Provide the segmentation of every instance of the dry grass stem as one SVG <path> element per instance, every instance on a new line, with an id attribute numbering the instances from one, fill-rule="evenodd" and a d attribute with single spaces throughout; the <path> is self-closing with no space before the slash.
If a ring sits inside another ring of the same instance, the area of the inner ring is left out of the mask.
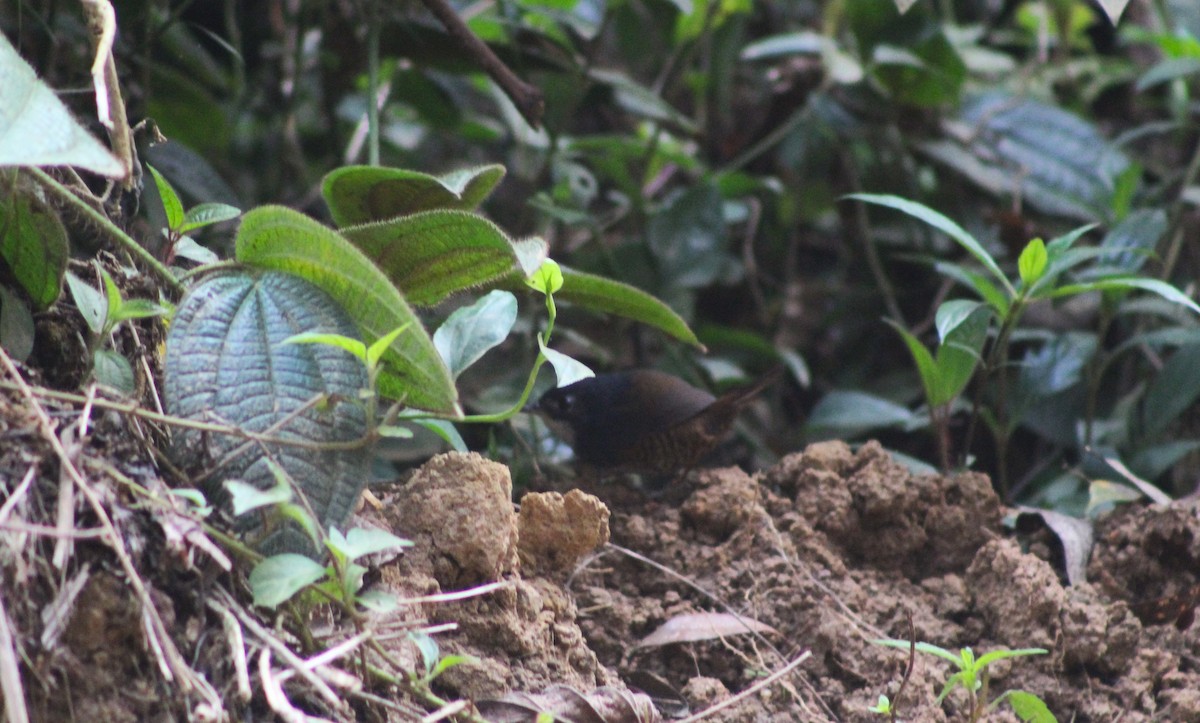
<path id="1" fill-rule="evenodd" d="M 0 690 L 4 696 L 6 719 L 11 723 L 27 723 L 29 719 L 25 703 L 25 697 L 16 650 L 16 641 L 13 635 L 13 628 L 10 621 L 1 590 L 0 593 Z"/>
<path id="2" fill-rule="evenodd" d="M 346 704 L 330 686 L 313 672 L 305 667 L 305 661 L 294 653 L 288 646 L 260 623 L 225 590 L 217 589 L 213 597 L 207 600 L 208 606 L 218 612 L 223 608 L 233 613 L 245 629 L 250 631 L 258 640 L 280 657 L 284 664 L 311 685 L 320 697 L 332 708 L 345 717 L 351 717 L 351 712 Z M 262 664 L 260 658 L 260 673 Z"/>
<path id="3" fill-rule="evenodd" d="M 158 612 L 142 579 L 98 494 L 83 477 L 63 443 L 54 432 L 54 426 L 46 410 L 42 407 L 6 352 L 0 347 L 0 362 L 21 392 L 34 415 L 43 439 L 50 445 L 60 463 L 60 469 L 84 495 L 106 534 L 106 540 L 116 555 L 123 571 L 141 606 L 147 643 L 158 657 L 160 669 L 166 681 L 177 683 L 183 693 L 195 693 L 215 711 L 223 711 L 220 696 L 204 677 L 189 667 L 174 644 Z"/>
<path id="4" fill-rule="evenodd" d="M 715 715 L 717 713 L 755 694 L 778 681 L 790 673 L 811 656 L 811 651 L 806 651 L 786 665 L 765 678 L 735 695 L 722 701 L 711 707 L 692 716 L 682 719 L 681 723 L 693 723 Z"/>

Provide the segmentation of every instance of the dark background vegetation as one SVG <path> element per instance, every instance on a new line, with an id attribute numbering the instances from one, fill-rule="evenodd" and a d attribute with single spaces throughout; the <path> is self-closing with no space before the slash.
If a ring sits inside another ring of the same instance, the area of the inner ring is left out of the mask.
<path id="1" fill-rule="evenodd" d="M 545 93 L 544 123 L 535 131 L 419 2 L 293 0 L 170 2 L 117 2 L 117 62 L 132 122 L 151 118 L 170 143 L 150 147 L 148 132 L 139 137 L 140 154 L 169 178 L 188 203 L 287 204 L 324 220 L 319 180 L 337 166 L 366 162 L 368 27 L 380 29 L 382 164 L 436 173 L 482 163 L 503 163 L 509 175 L 483 210 L 514 236 L 541 235 L 558 262 L 632 283 L 666 301 L 691 324 L 710 351 L 703 357 L 647 328 L 566 309 L 561 320 L 560 347 L 600 369 L 655 365 L 716 388 L 755 377 L 782 361 L 792 372 L 744 431 L 760 452 L 788 452 L 818 438 L 881 439 L 888 448 L 933 465 L 938 457 L 919 377 L 893 321 L 933 346 L 936 306 L 970 294 L 935 265 L 941 260 L 970 261 L 956 245 L 912 218 L 842 198 L 860 192 L 896 194 L 934 207 L 976 236 L 1011 275 L 1024 244 L 1094 223 L 1083 243 L 1109 249 L 1109 265 L 1191 289 L 1197 276 L 1198 139 L 1196 91 L 1200 67 L 1200 7 L 1190 0 L 1133 1 L 1115 29 L 1095 2 L 919 1 L 901 16 L 891 0 L 692 0 L 504 0 L 453 5 L 513 71 Z M 1009 496 L 1081 511 L 1090 480 L 1115 476 L 1100 457 L 1116 458 L 1177 496 L 1194 489 L 1200 333 L 1189 311 L 1151 295 L 1095 293 L 1032 307 L 1015 332 L 1009 358 L 979 373 L 953 408 L 947 433 L 952 459 L 1001 478 Z M 88 37 L 77 2 L 5 2 L 0 29 L 81 118 L 94 118 Z M 463 379 L 466 404 L 481 409 L 521 385 L 531 348 L 527 339 L 508 351 L 512 364 L 482 364 Z M 522 453 L 505 429 L 473 441 L 506 455 Z M 156 201 L 148 194 L 134 227 L 152 244 Z M 219 251 L 229 244 L 231 223 L 199 239 Z M 1013 414 L 1011 441 L 998 440 L 1006 408 Z"/>

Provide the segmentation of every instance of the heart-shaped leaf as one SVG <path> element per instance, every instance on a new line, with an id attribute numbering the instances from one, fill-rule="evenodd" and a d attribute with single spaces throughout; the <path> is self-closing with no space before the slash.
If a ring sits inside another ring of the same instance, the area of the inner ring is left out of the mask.
<path id="1" fill-rule="evenodd" d="M 205 466 L 220 465 L 204 482 L 211 488 L 210 499 L 221 501 L 228 497 L 220 482 L 234 477 L 262 490 L 276 487 L 282 478 L 303 494 L 321 526 L 342 525 L 366 483 L 369 457 L 362 449 L 321 448 L 323 444 L 360 442 L 367 432 L 363 408 L 355 401 L 368 380 L 363 363 L 342 349 L 328 344 L 290 344 L 285 341 L 304 330 L 353 337 L 359 334 L 343 309 L 320 289 L 298 277 L 276 272 L 258 273 L 235 272 L 209 277 L 192 289 L 183 300 L 171 324 L 166 345 L 164 395 L 168 412 L 185 418 L 227 424 L 280 441 L 246 445 L 245 437 L 180 429 L 175 442 L 183 465 L 193 466 L 189 456 L 198 456 Z M 311 552 L 307 535 L 286 525 L 264 541 L 264 549 Z M 254 529 L 258 516 L 238 518 L 244 530 Z"/>

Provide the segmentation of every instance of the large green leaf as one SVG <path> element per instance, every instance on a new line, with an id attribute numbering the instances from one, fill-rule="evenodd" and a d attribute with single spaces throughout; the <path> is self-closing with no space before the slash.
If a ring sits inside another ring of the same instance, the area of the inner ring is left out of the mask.
<path id="1" fill-rule="evenodd" d="M 1113 204 L 1118 178 L 1131 164 L 1124 153 L 1100 134 L 1093 124 L 1056 106 L 998 91 L 976 94 L 965 102 L 959 119 L 947 122 L 949 133 L 963 139 L 960 147 L 969 152 L 970 163 L 962 163 L 962 159 L 934 145 L 922 146 L 925 151 L 951 166 L 993 194 L 1004 197 L 1011 196 L 1017 183 L 1024 202 L 1046 213 L 1085 221 L 1114 220 Z"/>
<path id="2" fill-rule="evenodd" d="M 653 326 L 681 341 L 703 350 L 704 347 L 685 321 L 666 304 L 653 296 L 632 286 L 606 278 L 562 267 L 564 286 L 555 294 L 555 298 L 596 311 L 614 314 Z"/>
<path id="3" fill-rule="evenodd" d="M 836 390 L 823 396 L 810 415 L 806 426 L 812 432 L 830 431 L 849 437 L 854 437 L 872 430 L 893 427 L 907 428 L 918 424 L 920 420 L 917 415 L 905 407 L 892 401 L 865 392 Z"/>
<path id="4" fill-rule="evenodd" d="M 1010 297 L 1015 295 L 1015 291 L 990 253 L 971 235 L 958 224 L 942 214 L 922 204 L 892 195 L 868 194 L 850 194 L 846 198 L 887 207 L 903 212 L 916 218 L 945 233 L 972 255 L 983 265 L 1008 293 Z"/>
<path id="5" fill-rule="evenodd" d="M 1065 285 L 1054 290 L 1049 296 L 1053 298 L 1074 295 L 1091 291 L 1123 291 L 1142 290 L 1154 293 L 1170 302 L 1185 306 L 1200 315 L 1200 305 L 1172 285 L 1160 280 L 1127 275 L 1117 275 L 1082 283 Z"/>
<path id="6" fill-rule="evenodd" d="M 1168 232 L 1169 222 L 1166 211 L 1162 208 L 1149 208 L 1133 211 L 1124 220 L 1109 231 L 1100 244 L 1102 248 L 1110 249 L 1111 253 L 1104 256 L 1099 263 L 1103 266 L 1123 272 L 1136 273 L 1152 257 L 1159 241 Z"/>
<path id="7" fill-rule="evenodd" d="M 935 400 L 939 398 L 940 379 L 937 363 L 932 354 L 917 337 L 898 325 L 892 324 L 893 328 L 899 333 L 908 348 L 916 366 L 926 394 L 927 402 L 932 406 L 936 406 Z"/>
<path id="8" fill-rule="evenodd" d="M 1200 363 L 1200 345 L 1190 345 L 1178 349 L 1164 365 L 1148 386 L 1141 408 L 1142 435 L 1145 439 L 1158 441 L 1166 431 L 1200 396 L 1200 375 L 1195 372 Z"/>
<path id="9" fill-rule="evenodd" d="M 675 196 L 659 210 L 649 218 L 646 229 L 647 245 L 658 261 L 659 269 L 667 284 L 685 288 L 700 288 L 711 284 L 726 273 L 731 261 L 726 249 L 727 237 L 725 222 L 722 213 L 722 198 L 716 184 L 712 182 L 702 182 Z"/>
<path id="10" fill-rule="evenodd" d="M 638 83 L 622 72 L 599 69 L 592 69 L 589 74 L 591 80 L 609 88 L 616 103 L 630 113 L 655 121 L 670 124 L 687 133 L 697 132 L 697 126 L 691 119 L 677 110 L 655 91 Z"/>
<path id="11" fill-rule="evenodd" d="M 883 45 L 876 46 L 872 54 L 870 69 L 874 77 L 887 88 L 894 99 L 906 104 L 931 107 L 957 102 L 966 74 L 966 66 L 959 54 L 943 33 L 934 31 L 926 34 L 906 47 Z"/>
<path id="12" fill-rule="evenodd" d="M 987 303 L 992 307 L 1001 318 L 1007 317 L 1011 308 L 1010 296 L 990 282 L 982 273 L 951 262 L 935 262 L 934 267 L 937 272 L 968 287 L 974 291 Z"/>
<path id="13" fill-rule="evenodd" d="M 937 361 L 939 381 L 936 399 L 930 402 L 934 404 L 948 404 L 961 393 L 972 376 L 981 358 L 980 353 L 987 336 L 987 332 L 991 317 L 991 311 L 988 307 L 980 306 L 954 327 L 939 346 L 937 352 Z"/>
<path id="14" fill-rule="evenodd" d="M 486 165 L 437 176 L 404 169 L 367 166 L 350 166 L 336 169 L 325 176 L 322 190 L 335 222 L 340 227 L 367 223 L 435 209 L 473 210 L 488 196 L 506 173 L 502 165 Z"/>
<path id="15" fill-rule="evenodd" d="M 16 361 L 23 362 L 31 355 L 34 344 L 35 323 L 31 312 L 24 300 L 0 285 L 0 346 Z"/>
<path id="16" fill-rule="evenodd" d="M 357 336 L 357 330 L 345 310 L 320 288 L 295 275 L 270 271 L 263 273 L 241 270 L 208 276 L 185 296 L 170 326 L 166 347 L 164 393 L 167 410 L 178 417 L 209 422 L 217 421 L 298 444 L 249 444 L 240 436 L 207 433 L 185 428 L 178 430 L 175 447 L 178 462 L 185 467 L 221 465 L 201 479 L 215 501 L 228 497 L 220 482 L 235 478 L 262 490 L 276 487 L 282 477 L 306 498 L 320 525 L 343 525 L 366 482 L 369 457 L 362 450 L 319 449 L 319 444 L 360 442 L 368 432 L 363 407 L 355 401 L 368 382 L 364 364 L 342 349 L 326 344 L 290 344 L 285 341 L 303 331 Z M 268 550 L 312 553 L 311 542 L 301 529 L 288 525 L 271 531 L 261 544 Z M 260 517 L 255 513 L 237 519 L 242 530 L 258 530 Z M 315 405 L 322 397 L 340 400 Z"/>
<path id="17" fill-rule="evenodd" d="M 0 201 L 0 255 L 17 281 L 26 290 L 36 310 L 42 310 L 50 306 L 58 297 L 68 258 L 68 241 L 66 232 L 56 213 L 31 194 L 22 193 L 18 190 Z"/>
<path id="18" fill-rule="evenodd" d="M 126 174 L 122 163 L 75 121 L 53 90 L 39 80 L 31 66 L 21 58 L 4 35 L 0 32 L 0 166 L 33 166 L 70 165 L 113 178 L 121 178 Z"/>
<path id="19" fill-rule="evenodd" d="M 1054 415 L 1070 403 L 1063 394 L 1079 384 L 1084 370 L 1096 353 L 1097 339 L 1094 333 L 1066 332 L 1037 347 L 1028 349 L 1021 360 L 1019 371 L 1009 383 L 1007 400 L 1009 422 L 1014 428 L 1018 424 L 1024 424 L 1039 432 L 1049 427 L 1047 421 L 1055 419 Z M 1065 430 L 1071 438 L 1075 430 L 1069 428 Z"/>
<path id="20" fill-rule="evenodd" d="M 1200 58 L 1192 57 L 1170 58 L 1159 62 L 1140 77 L 1135 84 L 1135 90 L 1140 93 L 1155 86 L 1192 75 L 1200 74 Z"/>
<path id="21" fill-rule="evenodd" d="M 1019 690 L 1009 690 L 1005 694 L 1009 703 L 1020 719 L 1029 723 L 1057 723 L 1057 719 L 1043 700 L 1034 694 Z M 1106 11 L 1109 5 L 1105 5 Z M 1114 17 L 1113 22 L 1117 22 Z"/>
<path id="22" fill-rule="evenodd" d="M 488 283 L 512 271 L 517 262 L 513 244 L 504 232 L 494 224 L 479 215 L 465 211 L 435 210 L 408 215 L 382 222 L 344 228 L 340 232 L 375 264 L 401 291 L 409 302 L 418 305 L 431 305 L 439 302 L 451 293 Z"/>
<path id="23" fill-rule="evenodd" d="M 604 277 L 560 267 L 563 278 L 563 286 L 553 294 L 555 299 L 598 312 L 612 314 L 650 325 L 679 340 L 703 350 L 704 346 L 684 320 L 664 302 L 633 286 Z M 514 271 L 488 286 L 516 292 L 525 292 L 529 290 L 522 272 Z"/>
<path id="24" fill-rule="evenodd" d="M 939 311 L 938 329 L 940 333 L 944 330 L 945 336 L 934 355 L 912 334 L 896 324 L 889 322 L 902 337 L 908 347 L 919 372 L 929 405 L 933 407 L 948 404 L 959 395 L 971 377 L 980 359 L 980 350 L 985 340 L 992 311 L 989 307 L 982 305 L 967 306 L 971 302 L 949 301 Z"/>
<path id="25" fill-rule="evenodd" d="M 386 397 L 404 400 L 408 405 L 424 409 L 455 414 L 459 413 L 456 388 L 430 337 L 401 294 L 372 262 L 338 233 L 291 209 L 266 205 L 246 213 L 238 230 L 235 255 L 238 261 L 253 266 L 296 274 L 322 288 L 344 307 L 362 331 L 368 344 L 404 325 L 409 325 L 408 331 L 400 335 L 384 358 L 385 366 L 379 378 L 379 392 Z"/>

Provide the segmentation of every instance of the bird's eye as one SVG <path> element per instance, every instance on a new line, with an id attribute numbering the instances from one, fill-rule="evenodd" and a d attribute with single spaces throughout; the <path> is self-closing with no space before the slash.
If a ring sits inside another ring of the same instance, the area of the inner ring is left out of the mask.
<path id="1" fill-rule="evenodd" d="M 568 417 L 573 411 L 576 404 L 577 398 L 574 393 L 568 393 L 556 396 L 551 399 L 548 411 L 554 417 L 561 419 Z"/>

